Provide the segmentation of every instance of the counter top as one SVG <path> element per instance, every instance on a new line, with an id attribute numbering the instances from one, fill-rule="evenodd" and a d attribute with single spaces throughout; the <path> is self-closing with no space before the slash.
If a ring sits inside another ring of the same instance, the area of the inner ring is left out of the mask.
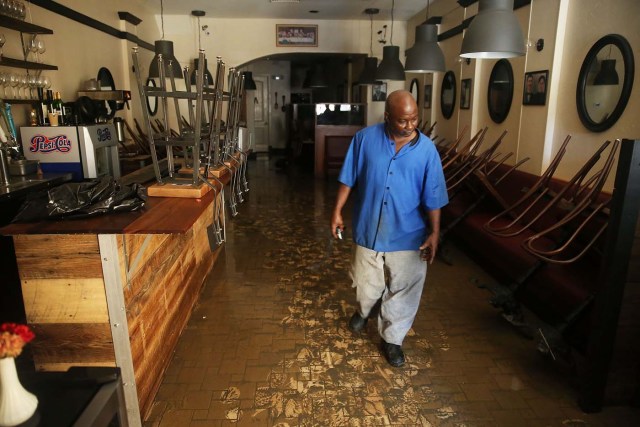
<path id="1" fill-rule="evenodd" d="M 189 230 L 201 214 L 213 201 L 214 192 L 210 191 L 200 199 L 157 197 L 149 197 L 141 210 L 134 212 L 123 212 L 101 215 L 90 218 L 55 220 L 30 223 L 16 223 L 0 228 L 0 234 L 6 235 L 29 234 L 161 234 L 184 233 Z"/>
<path id="2" fill-rule="evenodd" d="M 46 173 L 42 175 L 35 174 L 22 176 L 11 176 L 10 181 L 8 185 L 0 185 L 0 201 L 2 201 L 24 197 L 28 193 L 58 185 L 71 180 L 73 176 L 69 173 Z"/>

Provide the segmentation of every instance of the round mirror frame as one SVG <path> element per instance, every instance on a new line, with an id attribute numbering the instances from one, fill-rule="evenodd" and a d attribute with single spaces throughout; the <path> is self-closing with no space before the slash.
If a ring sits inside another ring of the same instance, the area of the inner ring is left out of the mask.
<path id="1" fill-rule="evenodd" d="M 513 69 L 510 63 L 507 59 L 499 59 L 494 66 L 491 72 L 489 80 L 487 96 L 487 104 L 490 117 L 496 123 L 502 123 L 506 118 L 508 116 L 513 99 L 514 87 Z M 507 73 L 508 77 L 507 88 L 507 92 L 509 93 L 508 100 L 505 105 L 506 107 L 504 112 L 500 112 L 493 108 L 492 107 L 491 99 L 492 85 L 497 76 L 495 75 L 499 72 L 499 67 L 503 67 Z"/>
<path id="2" fill-rule="evenodd" d="M 158 98 L 156 97 L 152 97 L 148 96 L 146 100 L 146 103 L 148 111 L 151 116 L 155 116 L 157 112 L 158 108 Z M 158 87 L 157 86 L 155 82 L 152 78 L 148 78 L 146 82 L 146 86 Z M 152 100 L 151 98 L 153 98 L 153 101 Z"/>
<path id="3" fill-rule="evenodd" d="M 114 80 L 112 75 L 108 68 L 104 67 L 101 67 L 98 72 L 96 80 L 98 81 L 99 90 L 108 90 L 115 91 L 116 89 Z M 105 102 L 109 105 L 109 112 L 106 119 L 111 119 L 115 116 L 116 112 L 118 106 L 116 101 L 110 100 Z"/>
<path id="4" fill-rule="evenodd" d="M 420 98 L 419 93 L 419 82 L 417 78 L 413 78 L 411 82 L 409 91 L 412 95 L 416 102 L 417 103 L 418 103 Z"/>
<path id="5" fill-rule="evenodd" d="M 444 76 L 442 83 L 441 89 L 440 102 L 441 111 L 444 118 L 449 119 L 452 117 L 455 108 L 456 102 L 456 81 L 455 74 L 451 71 L 447 71 Z M 444 102 L 445 82 L 449 81 L 452 88 L 453 92 L 452 102 L 450 106 L 446 107 Z"/>
<path id="6" fill-rule="evenodd" d="M 631 94 L 635 72 L 633 51 L 628 41 L 620 35 L 616 34 L 609 34 L 598 40 L 591 48 L 588 52 L 583 62 L 580 70 L 576 92 L 576 103 L 579 117 L 584 126 L 589 130 L 596 132 L 601 132 L 606 130 L 613 126 L 621 116 L 625 109 Z M 588 75 L 591 64 L 596 58 L 601 49 L 610 44 L 618 48 L 621 52 L 624 64 L 624 80 L 619 100 L 610 115 L 600 123 L 596 123 L 588 114 L 585 97 Z"/>

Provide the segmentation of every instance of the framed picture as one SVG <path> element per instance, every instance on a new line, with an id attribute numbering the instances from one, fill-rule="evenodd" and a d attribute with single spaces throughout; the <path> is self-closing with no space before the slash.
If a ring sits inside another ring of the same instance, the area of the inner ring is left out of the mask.
<path id="1" fill-rule="evenodd" d="M 372 85 L 372 101 L 384 101 L 386 100 L 387 92 L 387 84 L 385 83 L 379 83 L 381 84 L 376 84 Z"/>
<path id="2" fill-rule="evenodd" d="M 471 87 L 472 79 L 463 79 L 461 82 L 461 86 L 460 109 L 470 109 L 471 92 Z"/>
<path id="3" fill-rule="evenodd" d="M 276 24 L 276 47 L 300 47 L 298 46 L 314 47 L 318 46 L 318 25 L 298 25 Z"/>
<path id="4" fill-rule="evenodd" d="M 544 70 L 542 71 L 538 71 L 525 73 L 523 97 L 523 105 L 545 105 L 546 103 L 547 92 L 548 70 Z"/>
<path id="5" fill-rule="evenodd" d="M 424 109 L 429 109 L 431 108 L 432 90 L 432 85 L 425 85 L 424 88 Z"/>

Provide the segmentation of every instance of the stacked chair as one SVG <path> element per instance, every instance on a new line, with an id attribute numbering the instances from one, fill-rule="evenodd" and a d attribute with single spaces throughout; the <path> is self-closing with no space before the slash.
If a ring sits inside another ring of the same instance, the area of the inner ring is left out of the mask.
<path id="1" fill-rule="evenodd" d="M 505 134 L 481 154 L 478 149 L 486 132 L 486 128 L 464 145 L 460 136 L 452 145 L 440 147 L 451 202 L 443 211 L 441 241 L 452 234 L 468 253 L 492 273 L 499 283 L 480 286 L 492 291 L 491 304 L 501 310 L 502 315 L 529 338 L 538 337 L 538 350 L 555 358 L 559 355 L 568 356 L 572 348 L 584 353 L 590 329 L 590 309 L 598 290 L 605 285 L 597 280 L 603 261 L 605 231 L 609 223 L 609 207 L 612 197 L 602 191 L 615 162 L 620 142 L 605 141 L 567 182 L 553 178 L 567 150 L 570 138 L 566 138 L 544 173 L 539 177 L 517 170 L 527 159 L 510 166 L 504 163 L 513 153 L 502 155 L 497 151 Z"/>
<path id="2" fill-rule="evenodd" d="M 244 89 L 244 77 L 232 67 L 229 71 L 227 79 L 228 91 L 224 91 L 225 81 L 225 65 L 221 58 L 217 58 L 214 82 L 209 82 L 205 73 L 205 54 L 203 50 L 199 51 L 198 67 L 195 71 L 195 87 L 191 86 L 189 68 L 185 67 L 182 74 L 174 77 L 171 66 L 165 68 L 163 55 L 157 55 L 160 83 L 157 87 L 144 85 L 139 66 L 137 48 L 133 49 L 133 59 L 143 113 L 143 123 L 139 133 L 146 136 L 157 182 L 148 188 L 149 196 L 188 197 L 200 198 L 209 191 L 214 191 L 213 224 L 213 235 L 218 246 L 225 241 L 225 203 L 230 207 L 232 217 L 237 215 L 237 204 L 243 202 L 243 194 L 249 191 L 246 175 L 246 154 L 239 147 L 239 121 Z M 159 120 L 153 122 L 146 107 L 147 97 L 157 97 L 161 108 Z M 158 149 L 165 146 L 168 175 L 162 177 Z M 177 171 L 176 158 L 183 157 L 183 167 Z M 177 130 L 173 130 L 170 125 L 170 117 L 176 118 Z M 229 189 L 225 191 L 225 181 L 229 181 Z M 186 103 L 186 119 L 182 113 Z M 226 111 L 226 121 L 221 120 Z"/>

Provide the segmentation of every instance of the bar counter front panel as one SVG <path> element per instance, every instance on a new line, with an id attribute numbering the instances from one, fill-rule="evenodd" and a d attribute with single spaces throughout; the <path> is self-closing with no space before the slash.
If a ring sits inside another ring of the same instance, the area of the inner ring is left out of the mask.
<path id="1" fill-rule="evenodd" d="M 148 413 L 180 334 L 185 326 L 205 279 L 221 249 L 211 252 L 206 230 L 213 220 L 213 191 L 201 199 L 149 198 L 142 212 L 121 213 L 80 220 L 53 221 L 25 224 L 13 224 L 1 229 L 1 233 L 13 236 L 27 319 L 37 335 L 31 346 L 37 370 L 63 371 L 72 366 L 119 366 L 122 371 L 130 425 L 139 425 Z"/>

